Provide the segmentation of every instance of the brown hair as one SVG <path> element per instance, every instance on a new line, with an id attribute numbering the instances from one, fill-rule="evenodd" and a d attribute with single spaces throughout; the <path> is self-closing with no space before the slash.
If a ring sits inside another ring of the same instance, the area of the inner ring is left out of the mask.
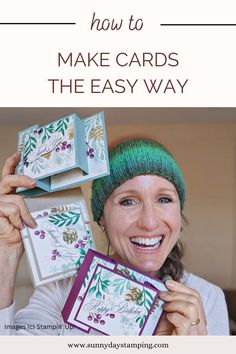
<path id="1" fill-rule="evenodd" d="M 180 238 L 166 259 L 163 265 L 157 274 L 158 278 L 162 279 L 163 276 L 168 274 L 169 275 L 174 279 L 172 280 L 180 281 L 183 275 L 184 271 L 184 266 L 182 262 L 182 258 L 184 253 L 183 241 Z"/>

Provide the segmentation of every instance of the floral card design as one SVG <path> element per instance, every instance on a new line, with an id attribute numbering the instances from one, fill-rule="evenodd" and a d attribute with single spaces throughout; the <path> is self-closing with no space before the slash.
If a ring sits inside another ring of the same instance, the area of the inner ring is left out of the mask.
<path id="1" fill-rule="evenodd" d="M 116 271 L 120 272 L 120 273 L 125 275 L 130 278 L 140 282 L 143 283 L 147 282 L 152 285 L 157 289 L 160 291 L 168 291 L 168 290 L 164 284 L 164 283 L 157 279 L 151 278 L 146 275 L 134 270 L 124 266 L 120 264 L 117 264 Z M 155 323 L 158 323 L 162 314 L 162 310 L 164 303 L 165 302 L 160 299 L 157 300 L 155 308 L 152 312 L 150 316 L 150 320 L 153 324 L 153 333 L 156 326 Z M 142 334 L 145 335 L 149 335 L 148 331 L 146 334 L 146 330 L 149 328 L 145 328 Z"/>
<path id="2" fill-rule="evenodd" d="M 84 296 L 81 300 L 81 304 L 76 315 L 76 319 L 82 323 L 86 324 L 91 328 L 95 329 L 106 335 L 141 335 L 146 324 L 157 299 L 158 294 L 157 290 L 146 285 L 125 277 L 103 266 L 98 265 L 90 283 Z"/>
<path id="3" fill-rule="evenodd" d="M 22 235 L 26 251 L 31 267 L 35 285 L 37 286 L 43 283 L 67 277 L 74 275 L 78 267 L 80 267 L 84 260 L 87 252 L 89 248 L 94 249 L 94 245 L 88 221 L 85 221 L 84 215 L 85 211 L 81 209 L 80 204 L 70 204 L 68 205 L 58 206 L 32 213 L 37 223 L 37 229 L 26 228 L 22 231 Z"/>
<path id="4" fill-rule="evenodd" d="M 56 121 L 43 126 L 35 125 L 18 133 L 18 150 L 22 153 L 20 162 L 17 169 L 17 173 L 27 175 L 37 180 L 37 185 L 35 189 L 31 190 L 27 190 L 23 188 L 18 188 L 17 192 L 25 196 L 34 196 L 71 187 L 77 186 L 83 182 L 97 178 L 109 173 L 108 158 L 104 117 L 103 113 L 101 112 L 82 120 L 75 114 L 70 115 Z"/>
<path id="5" fill-rule="evenodd" d="M 88 333 L 93 329 L 99 330 L 103 333 L 104 329 L 102 321 L 102 327 L 93 326 L 94 319 L 96 324 L 97 320 L 106 321 L 98 314 L 96 315 L 88 314 L 87 319 L 79 315 L 82 302 L 84 303 L 84 299 L 91 296 L 93 289 L 96 293 L 94 297 L 104 300 L 104 295 L 107 300 L 112 292 L 112 298 L 120 296 L 126 292 L 128 286 L 134 282 L 154 288 L 157 293 L 168 290 L 160 280 L 152 278 L 133 269 L 128 268 L 121 264 L 93 250 L 89 250 L 76 278 L 74 285 L 69 295 L 63 310 L 62 314 L 65 322 L 82 330 Z M 152 308 L 148 314 L 148 322 L 143 326 L 147 317 L 146 314 L 136 317 L 137 322 L 140 327 L 140 334 L 145 335 L 152 335 L 158 324 L 163 311 L 163 301 L 156 298 Z M 111 282 L 110 276 L 104 278 L 97 273 L 98 267 L 103 267 L 110 270 L 117 275 L 116 280 Z M 143 296 L 149 301 L 144 289 L 143 295 L 137 290 L 132 290 L 129 296 L 135 297 L 137 303 L 142 302 Z M 126 327 L 132 326 L 127 319 L 123 316 L 118 328 L 122 327 L 122 334 L 130 334 Z M 116 330 L 116 335 L 121 334 L 120 330 Z M 125 278 L 128 282 L 124 281 Z M 110 288 L 112 284 L 112 290 Z"/>
<path id="6" fill-rule="evenodd" d="M 51 185 L 54 190 L 62 189 L 66 185 L 74 185 L 78 184 L 98 178 L 108 174 L 109 172 L 108 152 L 106 136 L 106 132 L 104 116 L 103 112 L 100 112 L 84 119 L 82 121 L 84 125 L 85 133 L 86 155 L 87 156 L 88 172 L 87 174 L 83 174 L 79 176 L 73 172 L 67 173 L 67 180 L 63 174 L 51 177 Z"/>
<path id="7" fill-rule="evenodd" d="M 19 143 L 20 148 L 22 151 L 22 155 L 20 165 L 18 170 L 20 174 L 28 175 L 33 178 L 38 178 L 45 177 L 76 166 L 76 154 L 75 150 L 76 146 L 76 142 L 75 138 L 80 134 L 80 138 L 83 142 L 84 147 L 80 143 L 80 154 L 84 155 L 84 159 L 86 160 L 86 150 L 84 126 L 80 124 L 79 128 L 81 132 L 76 132 L 77 124 L 80 121 L 78 117 L 71 115 L 44 126 L 25 131 L 25 134 L 22 134 Z M 82 167 L 87 171 L 86 161 L 81 167 Z M 75 122 L 75 117 L 79 121 Z"/>

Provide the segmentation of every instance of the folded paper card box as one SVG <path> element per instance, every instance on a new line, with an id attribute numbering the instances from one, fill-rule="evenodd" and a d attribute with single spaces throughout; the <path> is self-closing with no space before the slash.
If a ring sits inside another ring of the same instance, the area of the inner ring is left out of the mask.
<path id="1" fill-rule="evenodd" d="M 104 116 L 102 112 L 81 120 L 76 114 L 72 114 L 43 126 L 35 125 L 18 133 L 18 149 L 21 153 L 21 159 L 17 169 L 17 174 L 26 175 L 36 179 L 36 187 L 33 189 L 17 188 L 17 193 L 27 197 L 31 197 L 41 195 L 46 193 L 74 187 L 86 181 L 100 177 L 109 173 L 108 159 Z"/>
<path id="2" fill-rule="evenodd" d="M 62 315 L 65 322 L 83 331 L 88 333 L 94 330 L 106 335 L 152 335 L 156 329 L 163 311 L 163 302 L 158 297 L 159 292 L 167 290 L 164 284 L 157 279 L 152 278 L 133 269 L 127 267 L 93 250 L 89 250 L 75 280 L 74 284 L 63 309 Z"/>

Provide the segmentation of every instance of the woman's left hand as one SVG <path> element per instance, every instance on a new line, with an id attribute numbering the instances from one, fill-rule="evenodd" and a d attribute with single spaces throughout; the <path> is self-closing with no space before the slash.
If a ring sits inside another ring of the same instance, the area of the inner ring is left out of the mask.
<path id="1" fill-rule="evenodd" d="M 165 284 L 169 291 L 167 292 L 162 292 L 158 297 L 167 303 L 164 306 L 164 314 L 161 319 L 160 323 L 155 334 L 156 335 L 207 335 L 206 323 L 206 319 L 204 310 L 200 295 L 198 292 L 188 287 L 181 283 L 177 282 L 173 280 L 168 280 Z"/>

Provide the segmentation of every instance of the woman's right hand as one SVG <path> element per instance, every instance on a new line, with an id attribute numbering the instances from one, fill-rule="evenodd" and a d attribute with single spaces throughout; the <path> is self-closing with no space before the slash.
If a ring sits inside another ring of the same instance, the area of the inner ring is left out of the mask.
<path id="1" fill-rule="evenodd" d="M 27 176 L 23 176 L 15 175 L 15 169 L 18 163 L 20 158 L 20 154 L 16 153 L 7 159 L 3 168 L 2 175 L 2 179 L 0 183 L 0 247 L 4 246 L 9 249 L 17 247 L 22 247 L 22 242 L 19 230 L 23 229 L 25 224 L 26 225 L 32 228 L 36 227 L 37 224 L 31 215 L 22 197 L 15 194 L 17 187 L 35 188 L 35 180 Z"/>

